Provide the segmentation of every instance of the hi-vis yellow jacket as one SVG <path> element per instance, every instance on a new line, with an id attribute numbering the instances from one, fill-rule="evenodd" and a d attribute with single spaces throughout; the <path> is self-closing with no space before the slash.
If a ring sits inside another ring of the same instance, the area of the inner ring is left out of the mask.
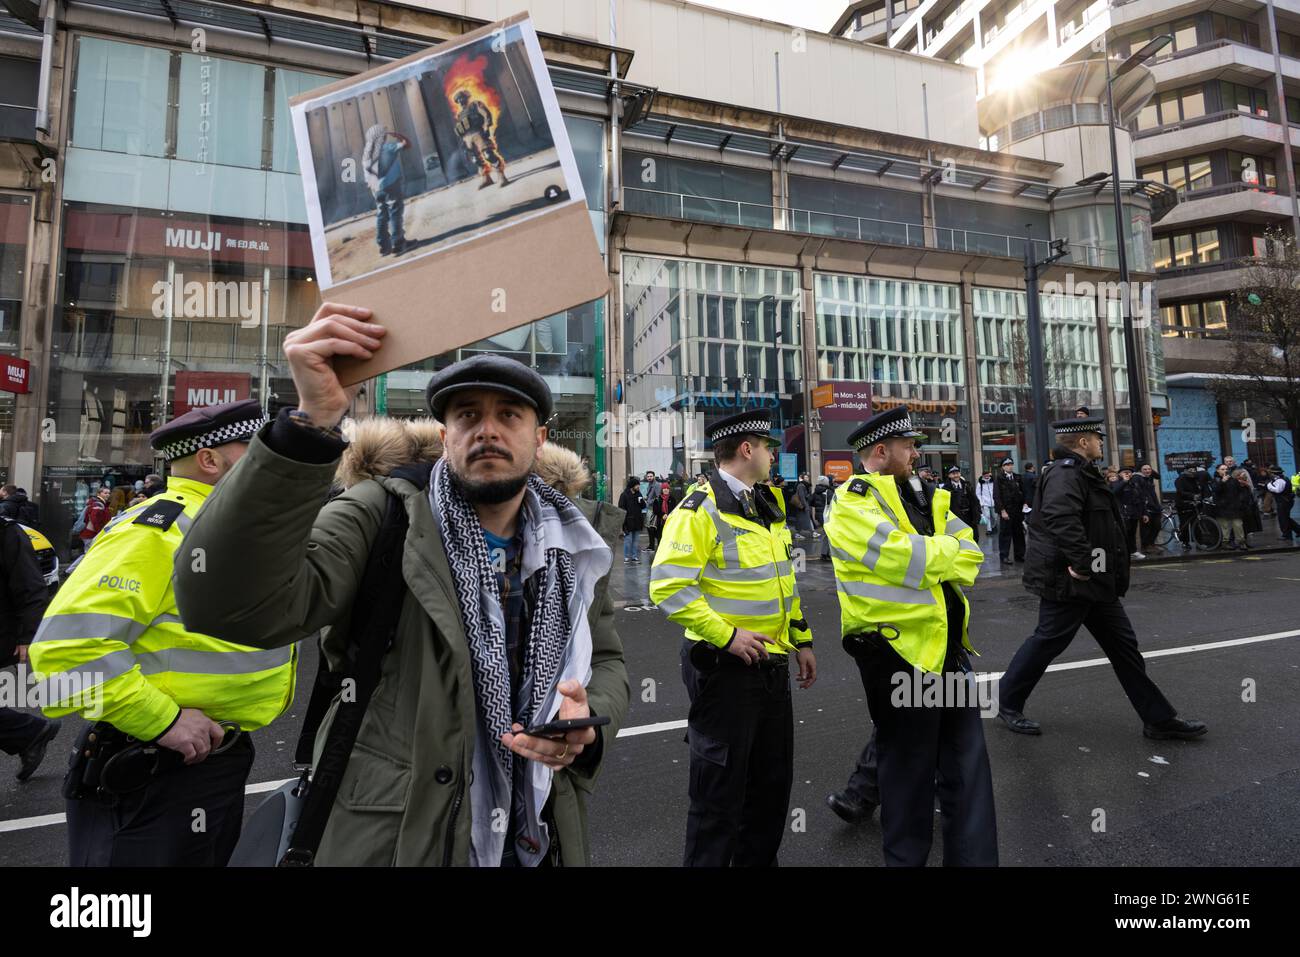
<path id="1" fill-rule="evenodd" d="M 43 673 L 53 692 L 44 711 L 50 718 L 83 711 L 88 719 L 101 719 L 135 738 L 151 742 L 170 727 L 182 707 L 199 709 L 215 721 L 236 721 L 244 731 L 254 730 L 269 723 L 292 703 L 297 658 L 294 646 L 264 650 L 226 642 L 186 630 L 179 615 L 172 586 L 173 565 L 184 534 L 212 488 L 202 483 L 172 476 L 166 491 L 115 517 L 94 539 L 90 548 L 51 603 L 28 651 L 33 670 Z M 181 560 L 203 562 L 204 555 L 182 555 Z"/>
<path id="2" fill-rule="evenodd" d="M 843 635 L 865 633 L 882 624 L 896 625 L 900 637 L 891 646 L 907 661 L 921 671 L 940 672 L 946 655 L 948 620 L 941 582 L 950 582 L 960 596 L 965 609 L 962 625 L 962 644 L 973 652 L 968 640 L 969 604 L 958 586 L 974 584 L 984 557 L 970 527 L 949 510 L 950 494 L 941 488 L 934 491 L 931 505 L 936 535 L 923 537 L 910 523 L 893 477 L 874 473 L 856 475 L 836 491 L 825 529 L 829 538 L 841 610 L 841 626 Z"/>
<path id="3" fill-rule="evenodd" d="M 740 503 L 721 477 L 715 474 L 707 487 L 689 494 L 666 519 L 652 567 L 649 597 L 675 622 L 683 626 L 689 640 L 704 640 L 723 648 L 738 627 L 769 637 L 768 653 L 787 654 L 800 646 L 811 645 L 812 634 L 803 616 L 793 568 L 791 535 L 785 524 L 781 493 L 761 485 L 754 493 L 766 497 L 769 514 L 756 513 L 752 519 L 745 516 Z"/>

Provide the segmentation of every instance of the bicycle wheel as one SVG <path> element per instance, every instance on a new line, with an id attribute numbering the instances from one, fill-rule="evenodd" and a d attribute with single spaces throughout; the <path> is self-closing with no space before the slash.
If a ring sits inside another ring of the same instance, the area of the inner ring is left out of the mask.
<path id="1" fill-rule="evenodd" d="M 1174 538 L 1176 533 L 1176 521 L 1172 514 L 1165 512 L 1162 516 L 1160 527 L 1154 539 L 1154 544 L 1158 547 L 1163 548 L 1167 547 Z"/>
<path id="2" fill-rule="evenodd" d="M 1217 522 L 1208 516 L 1201 516 L 1196 519 L 1191 531 L 1192 540 L 1201 548 L 1211 550 L 1219 548 L 1222 543 L 1222 534 Z"/>

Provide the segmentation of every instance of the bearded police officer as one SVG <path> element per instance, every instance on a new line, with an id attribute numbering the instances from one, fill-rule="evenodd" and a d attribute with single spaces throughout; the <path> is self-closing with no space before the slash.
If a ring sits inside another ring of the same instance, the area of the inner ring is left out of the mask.
<path id="1" fill-rule="evenodd" d="M 914 441 L 925 434 L 914 429 L 906 405 L 875 415 L 849 437 L 865 469 L 839 489 L 826 527 L 833 557 L 845 647 L 858 663 L 875 732 L 884 856 L 888 865 L 923 866 L 931 850 L 936 782 L 943 824 L 945 865 L 997 865 L 997 843 L 991 774 L 980 718 L 966 626 L 970 608 L 959 586 L 974 584 L 984 557 L 969 526 L 952 512 L 949 492 L 911 477 L 918 454 Z"/>
<path id="2" fill-rule="evenodd" d="M 792 564 L 792 548 L 780 491 L 761 484 L 771 470 L 770 413 L 749 410 L 716 422 L 708 431 L 717 466 L 707 486 L 688 495 L 667 518 L 651 572 L 650 598 L 686 631 L 681 651 L 683 678 L 691 700 L 687 736 L 690 746 L 690 798 L 684 863 L 688 866 L 774 865 L 786 824 L 793 774 L 793 725 L 788 659 L 795 655 L 800 688 L 809 688 L 817 678 L 811 631 L 803 616 Z"/>
<path id="3" fill-rule="evenodd" d="M 44 710 L 52 717 L 78 712 L 94 722 L 82 731 L 65 784 L 70 862 L 74 866 L 175 865 L 225 865 L 240 834 L 245 786 L 254 756 L 248 733 L 273 721 L 292 701 L 297 654 L 289 647 L 264 651 L 188 631 L 178 613 L 173 588 L 173 568 L 183 535 L 216 483 L 232 469 L 266 419 L 258 402 L 251 400 L 192 410 L 153 432 L 151 443 L 171 465 L 167 490 L 111 519 L 50 605 L 29 651 L 33 667 L 48 676 L 54 704 Z M 180 561 L 202 565 L 205 556 L 181 554 Z"/>
<path id="4" fill-rule="evenodd" d="M 1051 662 L 1068 647 L 1081 625 L 1088 629 L 1108 657 L 1127 696 L 1144 723 L 1145 736 L 1157 739 L 1198 737 L 1208 730 L 1203 722 L 1178 718 L 1174 709 L 1147 674 L 1134 630 L 1120 601 L 1129 586 L 1130 546 L 1118 500 L 1094 464 L 1102 455 L 1104 433 L 1100 416 L 1064 419 L 1051 424 L 1058 440 L 1051 463 L 1043 469 L 1033 504 L 1028 558 L 1023 582 L 1027 590 L 1041 598 L 1037 630 L 1018 650 L 1000 683 L 998 716 L 1013 732 L 1040 735 L 1040 725 L 1022 714 L 1026 701 Z"/>

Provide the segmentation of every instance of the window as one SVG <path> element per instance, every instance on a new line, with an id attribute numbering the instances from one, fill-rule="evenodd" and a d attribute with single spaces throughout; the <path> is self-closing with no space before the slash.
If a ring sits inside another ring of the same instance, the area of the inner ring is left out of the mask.
<path id="1" fill-rule="evenodd" d="M 1226 111 L 1237 111 L 1267 118 L 1271 116 L 1268 91 L 1264 89 L 1257 89 L 1240 84 L 1224 81 L 1220 83 L 1222 108 Z"/>
<path id="2" fill-rule="evenodd" d="M 1193 18 L 1175 23 L 1173 31 L 1175 52 L 1182 52 L 1198 46 L 1196 22 Z"/>
<path id="3" fill-rule="evenodd" d="M 1233 184 L 1243 184 L 1249 187 L 1271 189 L 1276 188 L 1277 183 L 1275 163 L 1271 158 L 1251 156 L 1230 150 L 1227 154 L 1228 160 L 1229 182 Z M 1243 178 L 1243 169 L 1248 165 L 1246 161 L 1253 162 L 1254 168 L 1255 183 L 1251 183 Z"/>
<path id="4" fill-rule="evenodd" d="M 1166 236 L 1153 237 L 1153 265 L 1156 270 L 1168 269 L 1172 261 L 1172 245 L 1170 237 Z"/>
<path id="5" fill-rule="evenodd" d="M 1172 237 L 1174 262 L 1174 267 L 1185 267 L 1191 265 L 1194 253 L 1191 234 L 1177 234 Z"/>
<path id="6" fill-rule="evenodd" d="M 1218 228 L 1197 231 L 1195 235 L 1196 259 L 1198 264 L 1203 264 L 1220 261 L 1221 256 L 1221 246 Z"/>
<path id="7" fill-rule="evenodd" d="M 1212 166 L 1208 156 L 1188 158 L 1187 163 L 1188 190 L 1192 191 L 1209 188 L 1212 184 Z"/>
<path id="8" fill-rule="evenodd" d="M 1223 253 L 1223 245 L 1218 226 L 1197 230 L 1163 235 L 1153 239 L 1154 268 L 1158 269 L 1179 268 L 1208 264 L 1221 261 Z"/>

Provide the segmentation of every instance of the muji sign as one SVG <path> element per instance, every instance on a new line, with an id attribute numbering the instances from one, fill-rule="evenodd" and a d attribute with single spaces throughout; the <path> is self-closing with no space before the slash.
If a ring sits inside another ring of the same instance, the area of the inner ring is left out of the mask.
<path id="1" fill-rule="evenodd" d="M 15 393 L 28 393 L 30 389 L 30 363 L 26 360 L 19 358 L 7 356 L 0 356 L 0 367 L 2 371 L 0 378 L 0 390 Z"/>
<path id="2" fill-rule="evenodd" d="M 242 400 L 251 397 L 251 378 L 248 374 L 228 373 L 179 372 L 175 373 L 175 388 L 173 406 L 173 415 L 178 416 L 193 409 Z"/>

